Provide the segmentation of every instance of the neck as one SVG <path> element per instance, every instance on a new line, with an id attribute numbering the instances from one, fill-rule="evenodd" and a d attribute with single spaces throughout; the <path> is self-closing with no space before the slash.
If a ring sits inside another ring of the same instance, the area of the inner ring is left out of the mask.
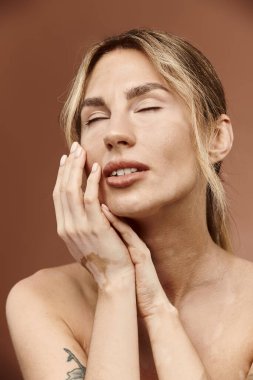
<path id="1" fill-rule="evenodd" d="M 140 238 L 144 241 L 150 250 L 153 262 L 161 284 L 170 301 L 176 306 L 191 290 L 197 287 L 206 286 L 216 282 L 221 277 L 224 270 L 224 257 L 227 256 L 225 252 L 213 242 L 209 233 L 206 222 L 205 209 L 201 210 L 197 207 L 185 209 L 185 205 L 177 206 L 174 205 L 162 210 L 156 214 L 141 220 L 129 221 L 130 224 L 137 233 Z"/>

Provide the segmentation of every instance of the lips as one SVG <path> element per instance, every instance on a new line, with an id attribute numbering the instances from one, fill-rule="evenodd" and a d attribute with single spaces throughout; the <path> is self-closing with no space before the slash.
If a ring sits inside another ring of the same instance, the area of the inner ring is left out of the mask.
<path id="1" fill-rule="evenodd" d="M 112 172 L 121 169 L 132 168 L 136 168 L 138 172 L 149 170 L 149 167 L 146 165 L 140 162 L 136 161 L 109 161 L 105 166 L 103 170 L 103 174 L 106 178 L 111 176 Z"/>
<path id="2" fill-rule="evenodd" d="M 106 179 L 106 183 L 110 186 L 118 188 L 122 188 L 127 187 L 131 185 L 135 182 L 144 178 L 149 168 L 148 166 L 144 164 L 137 161 L 111 161 L 106 164 L 103 170 L 103 174 Z M 112 176 L 112 173 L 120 169 L 126 169 L 129 168 L 135 168 L 138 170 L 135 172 L 118 176 Z"/>

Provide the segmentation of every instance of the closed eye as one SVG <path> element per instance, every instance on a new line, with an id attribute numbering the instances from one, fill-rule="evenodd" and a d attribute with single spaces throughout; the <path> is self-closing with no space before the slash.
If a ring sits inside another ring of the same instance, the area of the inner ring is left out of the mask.
<path id="1" fill-rule="evenodd" d="M 152 110 L 156 111 L 162 108 L 160 107 L 149 107 L 141 109 L 138 111 L 137 112 L 147 111 L 151 111 Z"/>
<path id="2" fill-rule="evenodd" d="M 98 118 L 94 118 L 90 120 L 89 120 L 83 124 L 88 125 L 89 125 L 94 122 L 99 120 L 108 119 L 106 118 L 96 117 Z"/>
<path id="3" fill-rule="evenodd" d="M 156 111 L 162 108 L 160 107 L 149 107 L 141 109 L 138 111 L 136 112 L 151 111 Z M 88 125 L 89 125 L 99 120 L 103 120 L 108 118 L 96 117 L 98 118 L 94 118 L 90 120 L 89 120 L 83 124 Z"/>

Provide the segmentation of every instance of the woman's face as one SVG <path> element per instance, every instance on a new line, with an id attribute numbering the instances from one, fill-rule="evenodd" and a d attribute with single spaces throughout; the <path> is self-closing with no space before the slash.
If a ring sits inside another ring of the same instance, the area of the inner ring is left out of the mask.
<path id="1" fill-rule="evenodd" d="M 100 201 L 106 204 L 115 215 L 136 218 L 141 218 L 154 214 L 162 208 L 167 207 L 192 193 L 198 183 L 196 156 L 193 147 L 192 131 L 189 114 L 180 99 L 170 91 L 165 81 L 143 53 L 132 49 L 117 49 L 103 56 L 96 65 L 87 84 L 81 116 L 82 127 L 81 132 L 81 144 L 87 152 L 86 168 L 89 173 L 93 162 L 98 162 L 104 171 L 102 175 L 100 185 Z M 123 168 L 133 169 L 129 175 L 129 170 L 122 172 Z"/>

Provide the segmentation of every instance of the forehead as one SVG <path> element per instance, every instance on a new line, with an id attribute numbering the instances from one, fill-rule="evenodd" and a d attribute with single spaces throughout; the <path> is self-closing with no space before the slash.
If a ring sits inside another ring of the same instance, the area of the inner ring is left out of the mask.
<path id="1" fill-rule="evenodd" d="M 135 85 L 145 82 L 155 81 L 165 85 L 167 83 L 144 53 L 134 49 L 116 49 L 102 56 L 96 64 L 86 84 L 85 89 L 86 87 L 85 93 L 91 95 L 103 88 L 104 89 L 109 88 L 113 86 L 118 88 Z"/>

